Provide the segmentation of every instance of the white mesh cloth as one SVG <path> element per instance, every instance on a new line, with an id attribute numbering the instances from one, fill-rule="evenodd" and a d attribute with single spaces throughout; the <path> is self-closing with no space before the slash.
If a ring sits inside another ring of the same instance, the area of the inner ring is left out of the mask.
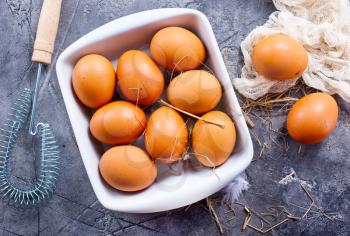
<path id="1" fill-rule="evenodd" d="M 279 11 L 272 13 L 264 25 L 256 28 L 249 34 L 241 44 L 241 48 L 244 58 L 244 66 L 241 73 L 241 78 L 236 78 L 232 81 L 235 87 L 242 95 L 249 98 L 256 99 L 268 93 L 282 92 L 293 86 L 298 78 L 287 81 L 275 81 L 269 80 L 258 74 L 255 70 L 252 64 L 251 55 L 252 50 L 258 41 L 264 36 L 276 33 L 284 33 L 298 40 L 305 48 L 308 52 L 309 60 L 308 68 L 302 73 L 302 78 L 307 85 L 325 92 L 329 94 L 339 94 L 345 101 L 350 102 L 350 11 L 349 0 L 273 0 L 274 4 Z"/>

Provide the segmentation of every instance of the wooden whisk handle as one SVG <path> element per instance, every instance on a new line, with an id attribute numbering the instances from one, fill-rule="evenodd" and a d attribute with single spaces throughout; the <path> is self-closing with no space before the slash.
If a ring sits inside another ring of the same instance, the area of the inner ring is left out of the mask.
<path id="1" fill-rule="evenodd" d="M 32 61 L 47 64 L 51 63 L 52 56 L 54 48 L 56 36 L 58 28 L 61 8 L 62 0 L 44 0 L 43 3 L 40 15 L 33 52 Z"/>

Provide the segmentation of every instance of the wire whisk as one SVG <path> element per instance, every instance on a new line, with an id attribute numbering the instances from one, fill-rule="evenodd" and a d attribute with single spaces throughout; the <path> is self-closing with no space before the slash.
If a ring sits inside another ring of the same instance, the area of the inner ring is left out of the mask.
<path id="1" fill-rule="evenodd" d="M 49 124 L 39 123 L 36 127 L 36 133 L 31 135 L 38 135 L 40 139 L 40 164 L 38 176 L 34 183 L 26 189 L 22 189 L 15 186 L 15 184 L 11 182 L 9 170 L 9 161 L 19 133 L 25 125 L 28 116 L 31 110 L 32 97 L 32 93 L 30 89 L 25 89 L 14 104 L 4 126 L 0 130 L 0 195 L 2 199 L 7 200 L 9 204 L 20 206 L 32 206 L 40 203 L 52 196 L 56 185 L 56 181 L 59 174 L 59 161 L 60 157 L 58 147 L 56 143 L 56 139 Z"/>

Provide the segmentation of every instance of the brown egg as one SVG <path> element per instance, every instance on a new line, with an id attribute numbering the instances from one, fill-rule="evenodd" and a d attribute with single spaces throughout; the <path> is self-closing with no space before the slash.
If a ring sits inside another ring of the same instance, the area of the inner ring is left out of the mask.
<path id="1" fill-rule="evenodd" d="M 179 114 L 174 110 L 170 108 L 163 106 L 154 111 L 150 117 L 145 131 L 145 146 L 147 150 L 151 157 L 165 163 L 169 163 L 174 162 L 182 158 L 183 155 L 186 150 L 188 139 L 188 132 L 186 124 L 180 114 Z"/>
<path id="2" fill-rule="evenodd" d="M 206 55 L 205 47 L 201 40 L 194 34 L 190 31 L 186 29 L 179 27 L 166 27 L 157 32 L 152 39 L 150 44 L 150 48 L 153 58 L 161 65 L 166 68 L 170 70 L 181 71 L 185 71 L 195 69 L 200 67 L 204 63 Z"/>
<path id="3" fill-rule="evenodd" d="M 134 104 L 124 101 L 115 101 L 104 106 L 97 110 L 94 114 L 90 122 L 90 130 L 93 136 L 102 143 L 119 145 L 120 144 L 127 144 L 133 141 L 139 137 L 143 131 L 146 126 L 146 117 L 144 112 L 138 107 Z"/>
<path id="4" fill-rule="evenodd" d="M 157 169 L 154 163 L 145 152 L 141 149 L 135 146 L 129 145 L 120 146 L 114 147 L 105 152 L 100 161 L 99 165 L 99 169 L 101 174 L 103 178 L 109 185 L 118 190 L 131 192 L 132 191 L 138 191 L 146 188 L 151 185 L 154 181 L 157 175 Z"/>
<path id="5" fill-rule="evenodd" d="M 157 101 L 164 89 L 164 77 L 162 73 L 158 67 L 152 59 L 145 53 L 141 51 L 137 50 L 129 50 L 123 54 L 120 58 L 118 62 L 117 69 L 117 76 L 118 86 L 123 96 L 128 100 L 136 103 L 137 101 L 139 105 L 148 105 L 152 104 Z"/>
<path id="6" fill-rule="evenodd" d="M 297 101 L 289 112 L 287 118 L 287 126 L 288 132 L 293 139 L 302 143 L 307 144 L 313 144 L 318 143 L 322 141 L 328 137 L 332 132 L 335 129 L 338 117 L 338 105 L 333 97 L 325 93 L 313 93 L 303 97 Z"/>
<path id="7" fill-rule="evenodd" d="M 218 104 L 221 98 L 222 94 L 222 90 L 219 82 L 214 75 L 204 70 L 193 70 L 182 73 L 173 79 L 169 85 L 167 91 L 167 97 L 171 104 L 181 109 L 194 114 L 198 114 L 210 111 Z"/>
<path id="8" fill-rule="evenodd" d="M 236 141 L 236 132 L 235 127 L 231 119 L 228 115 L 223 112 L 219 111 L 210 111 L 202 116 L 202 118 L 208 121 L 214 122 L 218 124 L 225 126 L 221 128 L 219 125 L 208 123 L 204 121 L 198 120 L 195 124 L 192 131 L 192 147 L 196 157 L 199 162 L 205 166 L 210 167 L 215 167 L 220 165 L 224 163 L 230 156 L 234 149 Z"/>
<path id="9" fill-rule="evenodd" d="M 274 80 L 286 80 L 300 77 L 308 65 L 308 57 L 307 52 L 301 44 L 292 38 L 286 35 L 279 34 L 275 34 L 261 39 L 253 49 L 252 58 L 256 71 L 267 78 Z"/>
<path id="10" fill-rule="evenodd" d="M 114 69 L 112 64 L 109 60 L 102 56 L 93 54 L 82 57 L 77 63 L 74 68 L 72 76 L 72 82 L 74 91 L 79 100 L 86 106 L 90 108 L 97 108 L 111 101 L 114 94 L 115 88 L 115 74 Z"/>

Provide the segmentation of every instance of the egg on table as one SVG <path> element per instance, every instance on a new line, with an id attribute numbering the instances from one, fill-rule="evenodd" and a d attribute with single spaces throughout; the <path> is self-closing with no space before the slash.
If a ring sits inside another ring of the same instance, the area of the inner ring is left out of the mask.
<path id="1" fill-rule="evenodd" d="M 298 100 L 293 106 L 289 112 L 287 116 L 287 127 L 289 135 L 295 140 L 301 143 L 306 144 L 313 144 L 321 142 L 329 136 L 335 128 L 338 118 L 338 105 L 333 97 L 325 93 L 313 93 L 305 96 Z"/>
<path id="2" fill-rule="evenodd" d="M 204 63 L 206 56 L 206 52 L 205 47 L 201 40 L 195 34 L 188 30 L 184 28 L 180 27 L 167 27 L 158 31 L 153 37 L 150 44 L 150 50 L 155 61 L 161 65 L 169 70 L 182 71 L 192 70 L 200 67 Z"/>
<path id="3" fill-rule="evenodd" d="M 164 89 L 164 78 L 163 74 L 156 64 L 145 52 L 138 50 L 130 50 L 122 54 L 122 55 L 119 59 L 116 70 L 118 87 L 123 96 L 128 100 L 135 103 L 137 102 L 140 105 L 150 105 L 157 101 Z"/>
<path id="4" fill-rule="evenodd" d="M 114 147 L 106 151 L 103 155 L 100 160 L 99 167 L 100 172 L 104 180 L 112 187 L 118 190 L 130 192 L 143 190 L 148 187 L 153 183 L 156 178 L 157 174 L 157 169 L 154 163 L 151 159 L 143 150 L 138 147 L 130 145 L 123 145 Z"/>
<path id="5" fill-rule="evenodd" d="M 170 83 L 167 90 L 167 97 L 170 103 L 176 107 L 193 114 L 200 114 L 212 110 L 220 102 L 222 95 L 222 91 L 220 83 L 216 77 L 212 74 L 207 71 L 203 70 L 190 70 L 182 73 L 173 79 Z"/>
<path id="6" fill-rule="evenodd" d="M 144 141 L 146 149 L 152 158 L 160 161 L 166 163 L 171 163 L 181 159 L 185 153 L 188 141 L 188 131 L 187 126 L 181 115 L 177 113 L 174 109 L 164 106 L 159 108 L 151 114 L 147 126 L 145 130 Z"/>
<path id="7" fill-rule="evenodd" d="M 97 110 L 94 114 L 90 122 L 90 130 L 92 135 L 98 140 L 103 143 L 108 144 L 113 144 L 117 145 L 122 144 L 127 144 L 133 141 L 139 137 L 142 133 L 146 125 L 146 118 L 145 114 L 142 109 L 141 109 L 134 104 L 126 101 L 115 101 L 104 106 Z"/>
<path id="8" fill-rule="evenodd" d="M 114 94 L 115 90 L 115 74 L 114 69 L 112 64 L 109 60 L 102 56 L 95 54 L 91 54 L 83 57 L 77 62 L 73 70 L 72 79 L 73 88 L 76 95 L 81 102 L 86 106 L 90 108 L 97 108 L 110 102 Z"/>
<path id="9" fill-rule="evenodd" d="M 269 79 L 276 80 L 285 80 L 299 78 L 307 67 L 308 63 L 308 57 L 307 52 L 303 46 L 299 42 L 292 38 L 286 35 L 280 34 L 274 34 L 263 38 L 257 43 L 253 49 L 252 56 L 253 65 L 258 73 Z"/>
<path id="10" fill-rule="evenodd" d="M 231 118 L 225 113 L 220 111 L 215 110 L 204 114 L 204 115 L 200 117 L 206 121 L 198 120 L 195 124 L 192 130 L 192 146 L 195 156 L 199 162 L 203 165 L 207 167 L 216 167 L 224 163 L 230 156 L 234 149 L 236 142 L 236 130 L 233 122 Z M 205 122 L 207 121 L 213 122 L 217 124 Z"/>

